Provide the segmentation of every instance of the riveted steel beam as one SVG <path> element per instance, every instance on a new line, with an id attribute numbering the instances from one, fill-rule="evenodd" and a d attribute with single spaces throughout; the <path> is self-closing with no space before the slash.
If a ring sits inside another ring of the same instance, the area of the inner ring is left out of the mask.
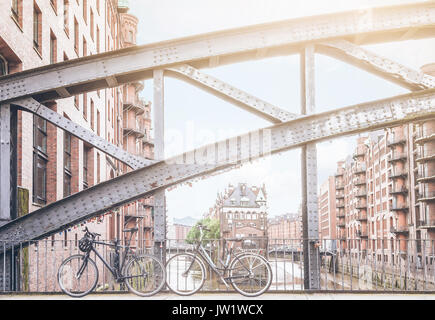
<path id="1" fill-rule="evenodd" d="M 165 129 L 164 112 L 164 70 L 160 69 L 161 70 L 154 70 L 153 81 L 154 93 L 153 91 L 154 125 L 154 156 L 156 160 L 162 160 L 165 158 L 164 151 L 164 133 Z M 166 225 L 166 203 L 165 190 L 163 189 L 154 193 L 154 254 L 161 255 L 161 260 L 166 261 L 165 253 Z"/>
<path id="2" fill-rule="evenodd" d="M 435 89 L 422 91 L 343 108 L 318 114 L 304 116 L 300 118 L 218 142 L 213 143 L 123 175 L 96 185 L 53 203 L 0 227 L 0 239 L 16 242 L 31 239 L 43 238 L 79 222 L 140 198 L 150 196 L 159 191 L 182 182 L 218 172 L 267 155 L 281 152 L 307 144 L 333 138 L 377 129 L 417 120 L 429 118 L 435 116 Z"/>
<path id="3" fill-rule="evenodd" d="M 340 40 L 335 40 L 316 44 L 316 51 L 339 59 L 349 63 L 397 84 L 412 91 L 416 91 L 435 87 L 435 78 L 431 76 L 412 69 L 389 59 L 378 55 L 348 41 L 339 39 Z"/>
<path id="4" fill-rule="evenodd" d="M 150 160 L 133 155 L 116 146 L 89 130 L 84 128 L 50 109 L 42 104 L 31 98 L 27 98 L 14 101 L 14 104 L 25 110 L 33 113 L 82 140 L 86 142 L 105 153 L 135 169 L 141 168 L 149 165 L 155 162 Z"/>
<path id="5" fill-rule="evenodd" d="M 298 117 L 298 115 L 275 106 L 265 101 L 235 87 L 213 76 L 206 74 L 191 66 L 184 64 L 166 68 L 166 74 L 173 77 L 186 81 L 193 85 L 205 90 L 210 93 L 223 99 L 247 111 L 255 114 L 273 123 L 281 123 Z"/>
<path id="6" fill-rule="evenodd" d="M 415 31 L 410 36 L 414 38 L 433 37 L 435 28 L 435 7 L 432 1 L 385 7 L 328 14 L 294 19 L 221 31 L 119 50 L 62 62 L 55 64 L 6 76 L 0 79 L 0 103 L 30 95 L 39 101 L 57 99 L 68 92 L 72 95 L 104 88 L 115 84 L 120 85 L 133 81 L 153 78 L 152 69 L 160 69 L 176 64 L 186 63 L 197 68 L 209 67 L 212 60 L 212 66 L 256 59 L 260 57 L 280 56 L 296 53 L 308 43 L 317 42 L 335 38 L 354 39 L 357 35 L 363 44 L 398 40 L 411 29 Z M 59 91 L 63 87 L 67 91 Z"/>
<path id="7" fill-rule="evenodd" d="M 11 214 L 11 204 L 10 206 L 11 198 L 11 111 L 11 105 L 4 105 L 0 110 L 0 174 L 1 178 L 0 183 L 0 224 L 4 224 L 12 219 Z"/>
<path id="8" fill-rule="evenodd" d="M 318 187 L 317 182 L 317 149 L 315 143 L 309 143 L 302 146 L 301 159 L 302 195 L 302 216 L 304 259 L 304 288 L 308 290 L 320 289 L 320 268 L 318 255 L 318 251 L 313 240 L 319 238 L 318 233 L 318 202 L 317 191 Z M 305 115 L 315 114 L 315 54 L 314 45 L 312 44 L 305 48 L 301 54 L 301 96 L 302 100 L 301 107 L 301 113 Z"/>

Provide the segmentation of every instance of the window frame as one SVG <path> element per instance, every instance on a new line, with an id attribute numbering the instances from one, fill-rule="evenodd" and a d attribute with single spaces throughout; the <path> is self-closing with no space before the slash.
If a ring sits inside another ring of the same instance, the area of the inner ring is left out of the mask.
<path id="1" fill-rule="evenodd" d="M 47 166 L 48 160 L 47 137 L 48 137 L 47 130 L 47 121 L 41 118 L 34 114 L 33 119 L 33 166 L 32 189 L 33 194 L 32 197 L 33 203 L 41 205 L 45 205 L 47 202 Z M 42 179 L 38 174 L 38 162 L 41 161 L 44 165 L 44 171 L 43 179 L 42 190 L 37 189 L 38 185 L 37 180 Z M 45 137 L 45 146 L 40 147 L 37 142 L 38 140 L 36 135 L 41 134 Z M 41 120 L 44 125 L 39 127 L 38 120 Z"/>
<path id="2" fill-rule="evenodd" d="M 71 170 L 72 158 L 71 150 L 72 144 L 72 135 L 64 130 L 64 135 L 63 148 L 64 146 L 63 155 L 63 167 L 64 171 L 63 192 L 64 197 L 71 195 L 71 190 L 72 174 Z M 68 189 L 66 189 L 66 185 L 67 185 L 66 181 L 68 181 Z"/>

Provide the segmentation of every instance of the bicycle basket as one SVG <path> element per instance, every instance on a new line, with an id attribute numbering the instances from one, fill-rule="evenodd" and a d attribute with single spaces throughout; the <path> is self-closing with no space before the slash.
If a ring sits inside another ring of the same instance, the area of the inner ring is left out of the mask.
<path id="1" fill-rule="evenodd" d="M 83 237 L 83 238 L 79 240 L 79 247 L 80 251 L 84 252 L 86 253 L 90 251 L 92 247 L 92 240 L 87 237 Z"/>

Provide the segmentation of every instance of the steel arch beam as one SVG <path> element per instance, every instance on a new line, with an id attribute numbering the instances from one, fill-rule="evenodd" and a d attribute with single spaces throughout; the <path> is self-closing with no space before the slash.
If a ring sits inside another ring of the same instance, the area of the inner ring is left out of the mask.
<path id="1" fill-rule="evenodd" d="M 412 91 L 416 91 L 435 87 L 435 78 L 431 76 L 407 67 L 390 59 L 383 57 L 350 42 L 345 40 L 338 39 L 333 41 L 325 42 L 316 44 L 316 51 L 323 54 L 339 59 L 372 73 Z"/>
<path id="2" fill-rule="evenodd" d="M 126 164 L 135 170 L 149 165 L 157 161 L 149 160 L 133 155 L 111 143 L 87 129 L 75 123 L 31 98 L 25 98 L 27 99 L 16 100 L 13 104 L 18 106 L 25 111 L 31 112 L 37 115 L 58 127 L 93 146 L 101 151 Z"/>
<path id="3" fill-rule="evenodd" d="M 32 96 L 39 101 L 58 99 L 66 92 L 72 95 L 104 88 L 114 84 L 120 85 L 133 81 L 152 78 L 152 70 L 164 68 L 176 64 L 187 63 L 197 68 L 208 67 L 217 64 L 225 64 L 267 57 L 285 55 L 298 52 L 305 44 L 339 38 L 346 39 L 353 39 L 358 36 L 362 44 L 402 40 L 404 36 L 415 39 L 433 37 L 435 28 L 435 7 L 432 1 L 395 6 L 374 8 L 307 17 L 222 31 L 199 35 L 120 50 L 63 62 L 2 77 L 0 81 L 0 103 L 28 96 Z"/>
<path id="4" fill-rule="evenodd" d="M 208 145 L 120 176 L 97 185 L 53 203 L 0 227 L 0 239 L 12 242 L 44 238 L 74 224 L 140 198 L 150 196 L 156 192 L 191 179 L 234 167 L 242 163 L 272 154 L 282 152 L 309 143 L 381 128 L 415 120 L 431 118 L 435 115 L 435 89 L 422 91 L 343 108 L 318 114 L 304 116 L 300 118 Z"/>
<path id="5" fill-rule="evenodd" d="M 299 117 L 299 115 L 286 111 L 250 94 L 231 85 L 213 76 L 206 74 L 191 66 L 184 64 L 166 68 L 166 74 L 173 77 L 187 82 L 208 92 L 245 110 L 273 123 L 281 123 Z"/>

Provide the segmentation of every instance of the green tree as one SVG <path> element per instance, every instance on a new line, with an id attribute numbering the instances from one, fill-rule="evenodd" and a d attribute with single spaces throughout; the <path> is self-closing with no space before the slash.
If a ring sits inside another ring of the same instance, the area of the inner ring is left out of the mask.
<path id="1" fill-rule="evenodd" d="M 200 239 L 200 231 L 198 225 L 198 224 L 202 224 L 203 225 L 208 229 L 211 231 L 207 231 L 203 230 L 204 234 L 203 238 L 204 240 L 219 239 L 220 237 L 220 225 L 219 220 L 216 219 L 206 218 L 197 222 L 191 229 L 187 235 L 186 240 L 187 243 L 191 244 Z"/>

